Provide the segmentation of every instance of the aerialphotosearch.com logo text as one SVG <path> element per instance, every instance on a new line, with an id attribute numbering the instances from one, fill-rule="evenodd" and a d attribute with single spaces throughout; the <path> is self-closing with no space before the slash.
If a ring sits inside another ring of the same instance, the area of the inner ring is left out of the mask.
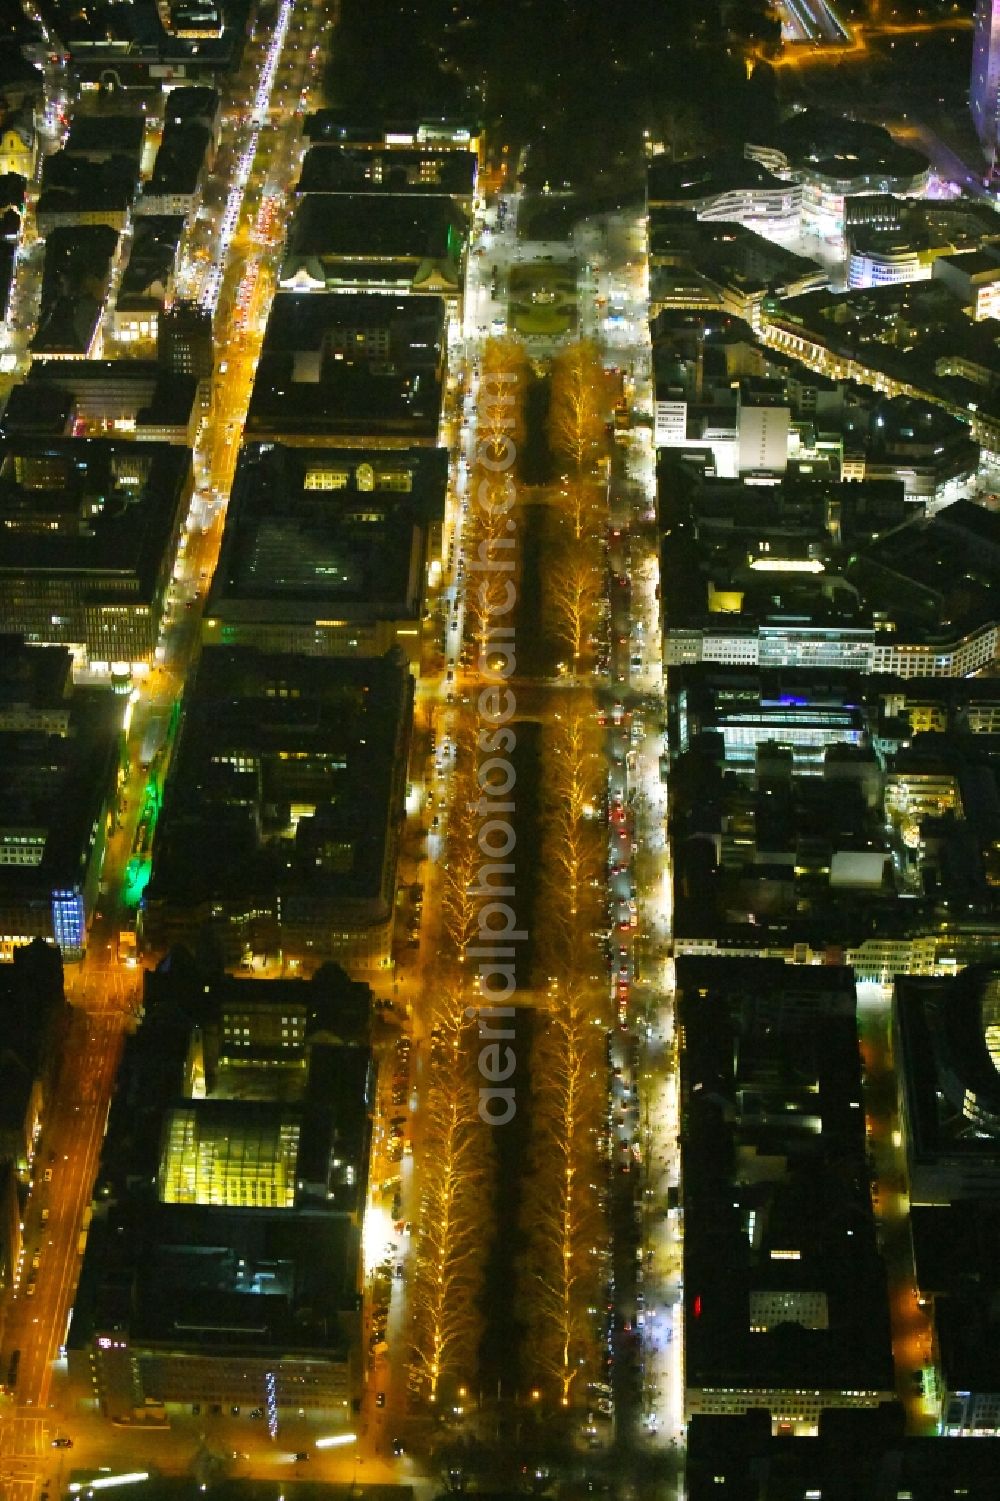
<path id="1" fill-rule="evenodd" d="M 516 773 L 511 758 L 517 739 L 511 724 L 516 712 L 515 695 L 507 684 L 516 667 L 512 614 L 517 599 L 514 581 L 516 551 L 515 522 L 511 515 L 517 491 L 510 472 L 517 459 L 512 437 L 515 373 L 484 371 L 480 401 L 481 424 L 491 435 L 479 443 L 476 460 L 487 475 L 480 480 L 474 501 L 491 519 L 475 556 L 468 561 L 469 588 L 477 588 L 481 627 L 478 672 L 487 683 L 478 696 L 478 816 L 477 843 L 483 859 L 471 894 L 479 900 L 476 942 L 466 951 L 477 962 L 480 1004 L 465 1014 L 478 1021 L 481 1046 L 477 1063 L 483 1083 L 479 1091 L 478 1116 L 493 1127 L 508 1124 L 516 1114 L 515 1051 L 509 1044 L 515 1038 L 513 997 L 516 989 L 516 944 L 525 940 L 528 933 L 518 928 L 514 900 L 516 832 L 512 821 Z M 506 515 L 505 527 L 495 524 Z"/>

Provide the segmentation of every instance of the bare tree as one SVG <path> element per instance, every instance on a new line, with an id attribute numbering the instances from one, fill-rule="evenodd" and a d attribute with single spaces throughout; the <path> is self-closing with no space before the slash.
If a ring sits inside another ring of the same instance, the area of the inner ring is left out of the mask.
<path id="1" fill-rule="evenodd" d="M 484 1250 L 483 1223 L 488 1220 L 493 1186 L 493 1167 L 488 1128 L 479 1117 L 475 1033 L 465 1014 L 465 988 L 462 980 L 446 972 L 438 979 L 430 1060 L 427 1067 L 422 1152 L 422 1202 L 412 1288 L 410 1387 L 431 1405 L 439 1402 L 443 1387 L 452 1390 L 473 1379 L 482 1324 L 481 1304 Z"/>
<path id="2" fill-rule="evenodd" d="M 555 632 L 565 644 L 572 663 L 572 672 L 577 674 L 590 623 L 593 619 L 601 593 L 601 579 L 594 547 L 575 543 L 565 549 L 554 563 L 546 579 L 546 601 Z"/>
<path id="3" fill-rule="evenodd" d="M 601 1030 L 594 1027 L 585 993 L 573 983 L 552 983 L 549 993 L 549 1010 L 535 1040 L 530 1075 L 536 1081 L 530 1174 L 524 1199 L 524 1229 L 528 1242 L 523 1283 L 524 1312 L 534 1331 L 528 1349 L 533 1381 L 556 1394 L 561 1405 L 570 1406 L 577 1389 L 595 1376 L 599 1357 L 606 1229 L 600 1204 L 601 1162 L 598 1135 L 604 1096 Z"/>
<path id="4" fill-rule="evenodd" d="M 460 719 L 456 738 L 456 764 L 446 844 L 447 857 L 442 866 L 441 908 L 445 949 L 448 958 L 461 965 L 465 964 L 468 948 L 478 932 L 478 911 L 480 899 L 475 893 L 482 856 L 478 843 L 479 816 L 477 810 L 480 792 L 477 774 L 477 746 L 476 721 L 470 714 Z"/>
<path id="5" fill-rule="evenodd" d="M 553 449 L 569 461 L 579 476 L 606 452 L 607 438 L 605 425 L 607 406 L 605 377 L 598 349 L 591 341 L 581 340 L 569 347 L 554 363 L 549 418 L 549 437 Z"/>
<path id="6" fill-rule="evenodd" d="M 560 485 L 556 493 L 559 513 L 568 526 L 574 541 L 581 541 L 598 533 L 607 515 L 604 488 L 599 482 L 592 479 L 577 476 L 566 478 Z"/>
<path id="7" fill-rule="evenodd" d="M 546 785 L 548 789 L 542 880 L 552 966 L 558 974 L 572 973 L 578 964 L 585 972 L 593 968 L 593 941 L 590 936 L 594 927 L 602 872 L 603 842 L 595 813 L 600 795 L 600 761 L 593 717 L 577 707 L 556 716 L 548 744 Z"/>

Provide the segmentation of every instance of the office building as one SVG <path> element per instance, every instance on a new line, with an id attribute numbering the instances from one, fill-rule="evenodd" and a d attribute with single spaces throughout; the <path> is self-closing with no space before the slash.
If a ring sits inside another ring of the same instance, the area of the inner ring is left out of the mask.
<path id="1" fill-rule="evenodd" d="M 456 299 L 460 297 L 467 226 L 462 212 L 450 198 L 442 195 L 428 196 L 362 193 L 308 194 L 300 199 L 289 227 L 286 251 L 279 278 L 282 289 L 297 291 L 373 290 L 396 293 L 440 295 Z"/>
<path id="2" fill-rule="evenodd" d="M 15 947 L 0 967 L 0 1016 L 5 1041 L 0 1056 L 0 1164 L 11 1168 L 15 1185 L 27 1186 L 35 1160 L 39 1139 L 57 1086 L 60 1055 L 69 1019 L 63 984 L 63 965 L 59 950 L 39 937 Z M 6 1181 L 0 1190 L 0 1216 L 7 1209 Z M 6 1237 L 0 1228 L 0 1247 Z"/>
<path id="3" fill-rule="evenodd" d="M 900 1121 L 907 1159 L 910 1199 L 914 1205 L 941 1205 L 969 1199 L 997 1199 L 1000 1195 L 1000 1078 L 996 1064 L 1000 1053 L 1000 975 L 988 965 L 970 965 L 952 978 L 901 975 L 896 980 L 893 1004 L 893 1049 L 896 1062 Z"/>
<path id="4" fill-rule="evenodd" d="M 877 1250 L 866 1171 L 866 1144 L 855 1014 L 854 977 L 849 969 L 803 969 L 772 963 L 679 961 L 676 967 L 680 1000 L 681 1142 L 684 1227 L 685 1415 L 737 1415 L 763 1407 L 777 1432 L 814 1434 L 825 1408 L 869 1408 L 894 1398 L 894 1380 L 885 1275 Z"/>
<path id="5" fill-rule="evenodd" d="M 100 347 L 101 326 L 119 245 L 119 231 L 105 224 L 74 224 L 70 227 L 54 228 L 46 238 L 38 323 L 30 345 L 33 357 L 48 359 L 88 359 L 96 356 Z"/>
<path id="6" fill-rule="evenodd" d="M 64 644 L 90 666 L 148 663 L 154 651 L 191 485 L 191 451 L 171 444 L 110 439 L 42 439 L 14 437 L 0 438 L 0 630 L 23 633 L 30 644 Z"/>
<path id="7" fill-rule="evenodd" d="M 446 352 L 445 304 L 441 297 L 282 292 L 273 299 L 246 422 L 247 437 L 323 446 L 408 448 L 414 446 L 437 446 Z"/>
<path id="8" fill-rule="evenodd" d="M 766 1414 L 752 1413 L 740 1418 L 695 1416 L 687 1432 L 685 1477 L 687 1501 L 806 1501 L 847 1498 L 856 1501 L 940 1501 L 957 1496 L 972 1501 L 993 1501 L 1000 1453 L 995 1439 L 966 1437 L 944 1442 L 940 1437 L 907 1435 L 904 1430 L 905 1412 L 900 1404 L 886 1404 L 874 1411 L 826 1411 L 821 1414 L 818 1434 L 812 1437 L 773 1435 Z"/>
<path id="9" fill-rule="evenodd" d="M 182 301 L 177 301 L 157 319 L 157 360 L 173 373 L 193 375 L 199 382 L 208 382 L 212 375 L 214 363 L 211 314 L 197 305 Z"/>
<path id="10" fill-rule="evenodd" d="M 702 479 L 680 450 L 662 452 L 659 468 L 659 517 L 668 541 L 661 555 L 664 661 L 671 666 L 700 661 L 762 667 L 811 666 L 913 677 L 963 677 L 988 666 L 997 656 L 1000 607 L 993 560 L 1000 555 L 1000 521 L 980 506 L 960 500 L 929 515 L 909 513 L 901 482 L 834 482 L 793 474 L 780 485 L 749 485 L 731 479 Z"/>
<path id="11" fill-rule="evenodd" d="M 783 388 L 779 382 L 749 377 L 741 381 L 737 413 L 738 445 L 738 473 L 780 477 L 788 467 L 790 415 Z"/>
<path id="12" fill-rule="evenodd" d="M 310 964 L 331 959 L 363 974 L 390 965 L 399 830 L 403 806 L 414 684 L 401 653 L 379 658 L 323 658 L 259 653 L 246 648 L 209 647 L 203 652 L 185 707 L 153 847 L 153 866 L 141 916 L 143 941 L 149 949 L 164 951 L 177 942 L 206 945 L 229 965 L 267 954 Z"/>
<path id="13" fill-rule="evenodd" d="M 395 645 L 401 648 L 414 669 L 419 672 L 426 584 L 431 563 L 439 560 L 447 474 L 447 452 L 442 449 L 380 450 L 297 448 L 268 444 L 243 448 L 228 508 L 221 553 L 205 611 L 203 633 L 206 643 L 255 646 L 268 652 L 301 652 L 313 655 L 381 656 Z"/>
<path id="14" fill-rule="evenodd" d="M 94 1216 L 69 1337 L 70 1378 L 97 1397 L 102 1415 L 116 1422 L 202 1411 L 258 1416 L 275 1438 L 280 1423 L 301 1414 L 346 1428 L 361 1382 L 361 1226 L 366 1196 L 374 1089 L 369 992 L 330 968 L 309 982 L 235 980 L 202 972 L 180 951 L 148 977 L 144 1025 L 127 1045 L 100 1168 Z"/>
<path id="15" fill-rule="evenodd" d="M 946 1440 L 1000 1438 L 1000 1361 L 998 1357 L 997 1314 L 1000 1283 L 997 1272 L 1000 1249 L 1000 1206 L 996 1199 L 965 1198 L 949 1205 L 911 1207 L 910 1215 L 915 1279 L 919 1299 L 933 1321 L 933 1357 L 923 1372 L 924 1393 L 940 1417 L 940 1432 Z"/>
<path id="16" fill-rule="evenodd" d="M 172 373 L 151 360 L 132 359 L 103 361 L 35 362 L 22 383 L 13 388 L 0 418 L 0 431 L 7 438 L 39 438 L 100 437 L 133 438 L 139 442 L 163 442 L 191 446 L 195 440 L 199 415 L 196 403 L 197 385 L 193 376 Z"/>
<path id="17" fill-rule="evenodd" d="M 88 925 L 98 894 L 98 885 L 111 814 L 117 796 L 122 699 L 97 689 L 72 689 L 70 653 L 63 649 L 27 647 L 20 638 L 4 637 L 0 683 L 0 961 L 10 961 L 17 947 L 37 937 L 58 945 L 67 958 L 81 958 L 86 946 Z"/>

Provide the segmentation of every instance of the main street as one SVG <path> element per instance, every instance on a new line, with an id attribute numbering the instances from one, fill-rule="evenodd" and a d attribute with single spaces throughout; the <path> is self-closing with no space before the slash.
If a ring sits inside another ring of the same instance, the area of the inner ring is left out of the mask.
<path id="1" fill-rule="evenodd" d="M 154 668 L 135 683 L 128 740 L 128 775 L 103 868 L 101 904 L 91 927 L 85 961 L 67 967 L 66 990 L 73 1007 L 58 1089 L 48 1107 L 25 1218 L 25 1256 L 5 1326 L 0 1362 L 5 1373 L 19 1350 L 16 1388 L 0 1407 L 0 1489 L 5 1501 L 32 1501 L 56 1473 L 53 1437 L 68 1437 L 97 1463 L 103 1463 L 109 1435 L 79 1404 L 81 1393 L 69 1389 L 61 1356 L 81 1262 L 79 1243 L 96 1173 L 124 1032 L 141 1002 L 141 977 L 129 955 L 118 953 L 118 933 L 135 921 L 126 901 L 126 874 L 145 797 L 141 747 L 152 718 L 165 715 L 179 697 L 198 653 L 200 608 L 218 555 L 225 506 L 263 330 L 264 315 L 282 251 L 279 235 L 253 235 L 258 213 L 257 194 L 287 203 L 301 158 L 300 114 L 316 81 L 330 12 L 301 5 L 292 8 L 285 46 L 273 67 L 274 115 L 266 111 L 257 148 L 270 166 L 252 160 L 247 179 L 253 195 L 241 200 L 237 232 L 219 272 L 222 289 L 252 273 L 260 290 L 247 318 L 236 296 L 221 307 L 214 329 L 217 368 L 230 377 L 215 389 L 213 408 L 199 438 L 194 470 L 205 482 L 195 493 Z M 226 109 L 242 126 L 237 139 L 246 138 L 248 93 L 260 77 L 271 40 L 266 33 L 250 44 Z M 183 1472 L 191 1462 L 192 1435 L 181 1430 L 153 1436 L 159 1468 Z M 131 1459 L 138 1451 L 129 1441 L 123 1451 Z"/>

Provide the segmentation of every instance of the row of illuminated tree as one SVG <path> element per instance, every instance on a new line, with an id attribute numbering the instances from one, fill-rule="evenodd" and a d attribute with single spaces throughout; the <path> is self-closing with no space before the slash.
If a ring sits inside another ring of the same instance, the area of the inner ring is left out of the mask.
<path id="1" fill-rule="evenodd" d="M 497 1226 L 494 1134 L 479 1113 L 481 1093 L 478 966 L 472 951 L 480 934 L 483 805 L 490 802 L 484 745 L 497 748 L 496 725 L 480 714 L 479 689 L 491 686 L 491 713 L 508 688 L 499 673 L 497 622 L 514 623 L 511 601 L 520 579 L 517 539 L 523 514 L 517 455 L 525 430 L 525 399 L 531 377 L 522 347 L 511 339 L 485 346 L 477 417 L 478 461 L 473 470 L 465 535 L 466 558 L 510 557 L 514 568 L 470 572 L 465 599 L 467 641 L 474 651 L 473 690 L 455 710 L 456 764 L 437 908 L 440 925 L 428 1007 L 432 1043 L 425 1076 L 420 1227 L 412 1286 L 411 1390 L 428 1404 L 439 1404 L 475 1382 L 483 1325 L 484 1273 L 492 1235 L 514 1229 L 522 1251 L 512 1313 L 532 1334 L 521 1353 L 524 1390 L 536 1390 L 542 1403 L 572 1408 L 598 1373 L 608 1270 L 603 1206 L 606 1166 L 600 1147 L 606 1098 L 604 1040 L 609 1020 L 607 986 L 593 936 L 603 902 L 602 749 L 590 686 L 541 692 L 542 785 L 540 837 L 535 848 L 508 857 L 516 872 L 529 857 L 532 864 L 534 960 L 530 986 L 513 999 L 533 1012 L 529 1060 L 517 1060 L 531 1127 L 521 1186 L 519 1226 Z M 606 385 L 597 350 L 582 343 L 554 362 L 548 439 L 567 471 L 554 498 L 558 519 L 541 572 L 547 610 L 578 670 L 602 588 L 601 539 L 606 521 Z"/>

